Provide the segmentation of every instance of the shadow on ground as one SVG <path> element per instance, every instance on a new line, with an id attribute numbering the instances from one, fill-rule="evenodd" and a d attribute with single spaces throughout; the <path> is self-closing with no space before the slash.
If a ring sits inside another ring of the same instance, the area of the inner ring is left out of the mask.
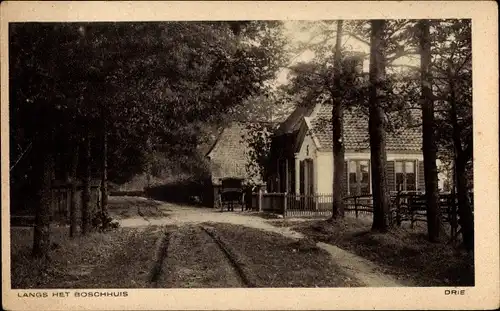
<path id="1" fill-rule="evenodd" d="M 111 217 L 115 219 L 121 219 L 137 217 L 148 217 L 146 218 L 164 217 L 169 214 L 165 213 L 171 211 L 162 207 L 161 209 L 162 202 L 146 198 L 133 197 L 123 196 L 110 196 L 108 203 L 108 211 Z"/>
<path id="2" fill-rule="evenodd" d="M 200 182 L 196 181 L 186 181 L 169 184 L 165 184 L 151 187 L 145 189 L 145 195 L 149 198 L 162 201 L 181 204 L 188 204 L 194 206 L 203 206 L 203 194 L 207 193 L 206 185 Z"/>

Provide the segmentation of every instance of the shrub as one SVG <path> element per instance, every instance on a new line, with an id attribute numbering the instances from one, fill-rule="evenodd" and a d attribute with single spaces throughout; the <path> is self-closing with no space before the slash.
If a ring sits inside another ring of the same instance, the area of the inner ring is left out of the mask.
<path id="1" fill-rule="evenodd" d="M 98 211 L 94 216 L 92 220 L 92 224 L 94 228 L 95 229 L 101 232 L 107 231 L 113 229 L 115 229 L 119 227 L 119 223 L 109 216 L 108 212 Z"/>

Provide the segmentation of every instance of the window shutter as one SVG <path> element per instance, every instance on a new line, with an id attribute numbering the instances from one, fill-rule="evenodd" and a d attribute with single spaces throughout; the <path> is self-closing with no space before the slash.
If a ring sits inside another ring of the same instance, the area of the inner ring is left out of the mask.
<path id="1" fill-rule="evenodd" d="M 347 184 L 348 178 L 348 173 L 349 175 L 348 168 L 348 162 L 346 161 L 344 161 L 344 174 L 342 182 L 343 182 L 344 190 L 344 195 L 342 196 L 347 196 L 349 194 L 348 189 L 348 182 Z"/>
<path id="2" fill-rule="evenodd" d="M 300 161 L 300 190 L 300 194 L 304 194 L 305 193 L 304 188 L 304 161 Z"/>
<path id="3" fill-rule="evenodd" d="M 395 170 L 395 161 L 387 161 L 387 169 L 386 174 L 388 191 L 396 191 L 395 182 L 395 174 L 394 176 Z"/>
<path id="4" fill-rule="evenodd" d="M 425 180 L 424 169 L 424 165 L 423 161 L 418 161 L 418 165 L 417 163 L 418 169 L 418 182 L 417 188 L 418 190 L 419 191 L 425 192 Z"/>

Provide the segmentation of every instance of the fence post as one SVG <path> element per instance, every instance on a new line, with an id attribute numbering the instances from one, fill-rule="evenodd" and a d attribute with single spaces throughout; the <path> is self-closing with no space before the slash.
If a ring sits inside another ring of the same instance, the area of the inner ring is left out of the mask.
<path id="1" fill-rule="evenodd" d="M 287 196 L 288 196 L 287 192 L 284 193 L 283 206 L 283 218 L 287 217 L 286 216 L 287 210 Z"/>
<path id="2" fill-rule="evenodd" d="M 355 213 L 355 217 L 358 218 L 358 208 L 357 201 L 357 197 L 354 197 Z"/>

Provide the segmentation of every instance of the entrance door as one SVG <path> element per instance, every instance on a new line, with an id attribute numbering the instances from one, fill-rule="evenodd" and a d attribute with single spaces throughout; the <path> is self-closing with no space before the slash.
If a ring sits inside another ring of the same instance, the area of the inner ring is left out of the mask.
<path id="1" fill-rule="evenodd" d="M 307 174 L 307 183 L 308 187 L 307 194 L 311 194 L 310 195 L 314 194 L 314 171 L 313 160 L 311 159 L 306 159 L 305 162 L 307 169 L 306 168 Z"/>
<path id="2" fill-rule="evenodd" d="M 300 192 L 302 200 L 301 206 L 305 209 L 310 209 L 314 207 L 314 168 L 312 159 L 307 159 L 300 162 Z"/>
<path id="3" fill-rule="evenodd" d="M 303 194 L 309 195 L 310 194 L 314 194 L 314 173 L 313 160 L 311 159 L 307 159 L 300 162 L 300 193 Z"/>

